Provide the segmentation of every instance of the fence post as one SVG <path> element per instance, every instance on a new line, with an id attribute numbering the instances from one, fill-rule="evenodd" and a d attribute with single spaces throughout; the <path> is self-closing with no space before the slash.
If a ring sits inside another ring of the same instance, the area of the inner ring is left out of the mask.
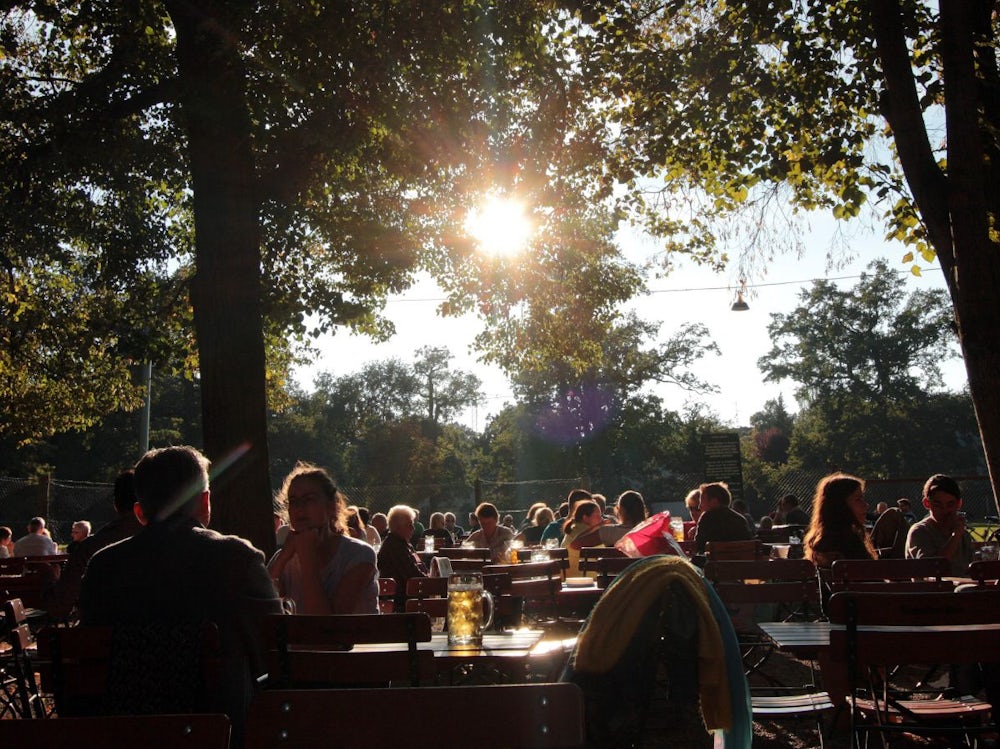
<path id="1" fill-rule="evenodd" d="M 39 512 L 37 516 L 48 519 L 49 498 L 51 478 L 50 474 L 43 474 L 38 476 L 38 496 L 37 494 Z"/>
<path id="2" fill-rule="evenodd" d="M 477 477 L 474 482 L 474 492 L 475 506 L 479 507 L 478 506 L 482 501 L 482 491 L 481 480 Z"/>

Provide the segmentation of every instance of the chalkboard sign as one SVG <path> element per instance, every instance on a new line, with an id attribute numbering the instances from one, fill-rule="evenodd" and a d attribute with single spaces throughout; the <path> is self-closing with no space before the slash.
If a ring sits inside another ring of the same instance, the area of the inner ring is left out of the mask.
<path id="1" fill-rule="evenodd" d="M 729 433 L 714 433 L 703 435 L 702 440 L 706 483 L 715 482 L 725 482 L 728 486 L 733 500 L 744 499 L 740 445 L 739 435 L 734 432 Z"/>

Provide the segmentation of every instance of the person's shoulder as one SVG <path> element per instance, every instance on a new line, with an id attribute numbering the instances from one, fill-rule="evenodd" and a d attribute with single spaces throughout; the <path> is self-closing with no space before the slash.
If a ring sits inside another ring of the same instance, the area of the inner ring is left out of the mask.
<path id="1" fill-rule="evenodd" d="M 502 531 L 502 535 L 507 537 L 509 539 L 513 539 L 516 534 L 516 532 L 506 526 L 502 525 L 498 526 L 498 530 Z"/>
<path id="2" fill-rule="evenodd" d="M 348 544 L 348 547 L 353 555 L 362 558 L 366 561 L 370 560 L 374 563 L 376 557 L 375 552 L 371 545 L 366 541 L 360 540 L 345 534 L 342 538 L 342 541 Z"/>
<path id="3" fill-rule="evenodd" d="M 258 549 L 248 540 L 236 535 L 223 534 L 219 532 L 199 525 L 193 529 L 193 537 L 197 544 L 201 545 L 208 549 L 214 550 L 217 554 L 230 556 L 251 561 L 256 559 L 263 563 L 264 559 L 263 552 Z"/>

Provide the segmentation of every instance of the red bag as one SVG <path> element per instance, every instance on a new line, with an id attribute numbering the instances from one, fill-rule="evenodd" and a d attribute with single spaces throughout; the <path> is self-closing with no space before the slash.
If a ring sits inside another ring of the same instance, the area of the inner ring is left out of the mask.
<path id="1" fill-rule="evenodd" d="M 615 548 L 622 552 L 629 557 L 640 557 L 663 554 L 686 556 L 681 548 L 674 538 L 670 524 L 671 517 L 667 510 L 653 515 L 635 527 L 625 535 L 615 544 Z"/>

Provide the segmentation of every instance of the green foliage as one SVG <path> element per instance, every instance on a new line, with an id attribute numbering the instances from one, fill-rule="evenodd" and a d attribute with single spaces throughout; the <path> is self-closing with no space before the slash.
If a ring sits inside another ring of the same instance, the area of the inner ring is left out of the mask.
<path id="1" fill-rule="evenodd" d="M 855 287 L 844 292 L 828 281 L 815 281 L 811 288 L 800 293 L 800 306 L 790 313 L 773 315 L 768 330 L 775 346 L 757 362 L 767 381 L 779 382 L 788 378 L 798 383 L 797 397 L 803 406 L 848 397 L 871 402 L 875 409 L 885 402 L 903 403 L 912 401 L 940 381 L 940 362 L 956 356 L 949 307 L 940 294 L 920 291 L 905 296 L 905 281 L 882 261 L 874 261 Z"/>

